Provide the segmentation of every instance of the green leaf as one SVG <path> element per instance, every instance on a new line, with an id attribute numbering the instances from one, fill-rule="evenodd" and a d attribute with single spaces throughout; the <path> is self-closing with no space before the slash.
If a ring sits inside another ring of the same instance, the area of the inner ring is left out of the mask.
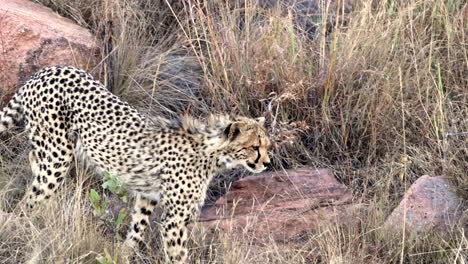
<path id="1" fill-rule="evenodd" d="M 104 172 L 104 176 L 106 180 L 111 180 L 112 176 L 109 172 Z"/>
<path id="2" fill-rule="evenodd" d="M 115 223 L 116 223 L 116 228 L 119 228 L 126 216 L 127 212 L 126 213 L 126 208 L 122 208 L 119 212 L 118 216 Z"/>
<path id="3" fill-rule="evenodd" d="M 124 203 L 128 203 L 128 196 L 126 193 L 122 196 L 120 196 L 120 198 Z"/>
<path id="4" fill-rule="evenodd" d="M 115 193 L 117 188 L 117 185 L 115 181 L 109 181 L 105 182 L 102 186 L 104 188 L 109 190 L 113 193 Z"/>
<path id="5" fill-rule="evenodd" d="M 119 190 L 119 196 L 120 200 L 124 202 L 124 203 L 128 203 L 128 192 L 124 187 L 120 187 Z"/>
<path id="6" fill-rule="evenodd" d="M 99 206 L 101 199 L 100 195 L 95 191 L 97 190 L 91 189 L 90 192 L 90 199 L 92 203 L 93 207 L 97 208 Z"/>

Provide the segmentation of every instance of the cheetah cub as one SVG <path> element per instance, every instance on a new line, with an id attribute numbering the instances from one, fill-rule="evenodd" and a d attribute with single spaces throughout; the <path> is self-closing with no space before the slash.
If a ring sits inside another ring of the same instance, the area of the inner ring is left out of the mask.
<path id="1" fill-rule="evenodd" d="M 254 173 L 262 172 L 270 163 L 267 151 L 270 144 L 264 125 L 264 118 L 254 119 L 242 117 L 212 116 L 206 123 L 190 117 L 184 117 L 174 121 L 164 120 L 160 126 L 149 125 L 134 108 L 111 93 L 98 81 L 85 71 L 70 66 L 46 68 L 38 72 L 22 86 L 0 113 L 0 132 L 20 123 L 25 124 L 30 133 L 29 138 L 33 148 L 29 155 L 30 163 L 34 177 L 32 184 L 26 195 L 27 204 L 30 208 L 44 200 L 53 198 L 70 168 L 76 149 L 101 171 L 106 171 L 117 176 L 136 197 L 131 224 L 125 244 L 131 247 L 144 243 L 144 232 L 149 223 L 149 217 L 156 205 L 160 204 L 163 209 L 162 224 L 162 238 L 167 261 L 174 263 L 185 263 L 188 257 L 187 246 L 188 231 L 186 226 L 198 212 L 200 207 L 204 201 L 209 183 L 214 176 L 226 169 L 242 166 Z"/>

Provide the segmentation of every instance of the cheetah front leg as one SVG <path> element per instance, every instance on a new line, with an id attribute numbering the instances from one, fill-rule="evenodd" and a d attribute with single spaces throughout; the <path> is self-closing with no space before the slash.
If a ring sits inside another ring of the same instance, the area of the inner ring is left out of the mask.
<path id="1" fill-rule="evenodd" d="M 190 222 L 192 217 L 192 208 L 188 208 L 188 206 L 170 206 L 169 208 L 165 208 L 166 211 L 161 221 L 163 226 L 162 235 L 163 244 L 165 249 L 166 259 L 171 263 L 186 263 L 188 258 L 187 242 L 188 238 L 188 230 L 187 226 Z"/>

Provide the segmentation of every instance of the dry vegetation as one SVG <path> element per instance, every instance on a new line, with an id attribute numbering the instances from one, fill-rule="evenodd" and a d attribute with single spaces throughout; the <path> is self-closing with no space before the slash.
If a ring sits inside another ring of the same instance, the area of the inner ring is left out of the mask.
<path id="1" fill-rule="evenodd" d="M 463 0 L 385 1 L 355 0 L 351 13 L 344 12 L 342 0 L 338 10 L 326 1 L 316 0 L 321 9 L 315 15 L 299 19 L 308 19 L 313 28 L 301 28 L 292 9 L 281 7 L 260 8 L 253 0 L 240 1 L 240 5 L 219 0 L 193 0 L 191 7 L 175 0 L 178 5 L 169 5 L 170 1 L 132 0 L 77 1 L 38 0 L 63 15 L 92 30 L 102 42 L 103 61 L 95 72 L 116 93 L 124 97 L 149 115 L 175 116 L 184 112 L 202 116 L 214 111 L 266 117 L 275 143 L 272 152 L 276 169 L 310 166 L 331 167 L 341 181 L 353 189 L 357 200 L 369 205 L 358 224 L 344 227 L 336 226 L 312 232 L 301 243 L 301 247 L 285 249 L 273 242 L 263 247 L 243 241 L 234 241 L 223 233 L 213 241 L 201 239 L 204 232 L 193 233 L 192 260 L 198 263 L 467 263 L 468 245 L 466 220 L 442 237 L 435 235 L 406 238 L 380 232 L 379 228 L 410 184 L 423 174 L 448 176 L 457 187 L 462 198 L 468 198 L 468 7 Z M 21 216 L 22 207 L 18 206 L 30 174 L 27 165 L 25 135 L 19 135 L 3 141 L 0 177 L 0 211 L 17 213 L 19 220 L 4 223 L 0 214 L 0 263 L 94 263 L 97 255 L 114 248 L 112 234 L 90 214 L 88 198 L 89 188 L 99 186 L 94 178 L 79 170 L 63 192 L 59 201 L 32 215 Z M 158 262 L 162 256 L 154 240 L 149 251 L 139 259 L 143 263 Z M 217 181 L 212 190 L 217 194 L 225 181 Z"/>

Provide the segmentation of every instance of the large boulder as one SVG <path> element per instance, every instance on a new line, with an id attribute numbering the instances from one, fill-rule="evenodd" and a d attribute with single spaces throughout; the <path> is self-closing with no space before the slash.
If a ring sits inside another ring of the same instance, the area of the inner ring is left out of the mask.
<path id="1" fill-rule="evenodd" d="M 402 230 L 405 222 L 405 229 L 411 233 L 430 232 L 440 231 L 444 233 L 452 228 L 454 224 L 460 221 L 463 213 L 462 200 L 457 197 L 455 189 L 445 177 L 431 177 L 426 175 L 421 177 L 408 189 L 399 205 L 390 215 L 387 219 L 384 225 L 384 229 L 393 232 Z"/>
<path id="2" fill-rule="evenodd" d="M 344 185 L 337 182 L 329 169 L 300 169 L 265 173 L 257 176 L 250 176 L 235 182 L 229 192 L 211 207 L 202 211 L 199 221 L 208 230 L 234 231 L 233 234 L 247 235 L 258 238 L 271 238 L 279 242 L 293 240 L 300 237 L 305 233 L 331 223 L 341 223 L 348 220 L 353 208 L 352 201 L 352 194 Z"/>
<path id="3" fill-rule="evenodd" d="M 70 20 L 60 16 L 50 9 L 38 4 L 25 0 L 2 0 L 0 6 L 0 87 L 3 91 L 5 102 L 9 99 L 23 81 L 27 80 L 34 72 L 46 66 L 59 65 L 70 65 L 79 67 L 89 70 L 94 68 L 98 62 L 99 47 L 96 40 L 88 30 L 77 25 Z"/>

